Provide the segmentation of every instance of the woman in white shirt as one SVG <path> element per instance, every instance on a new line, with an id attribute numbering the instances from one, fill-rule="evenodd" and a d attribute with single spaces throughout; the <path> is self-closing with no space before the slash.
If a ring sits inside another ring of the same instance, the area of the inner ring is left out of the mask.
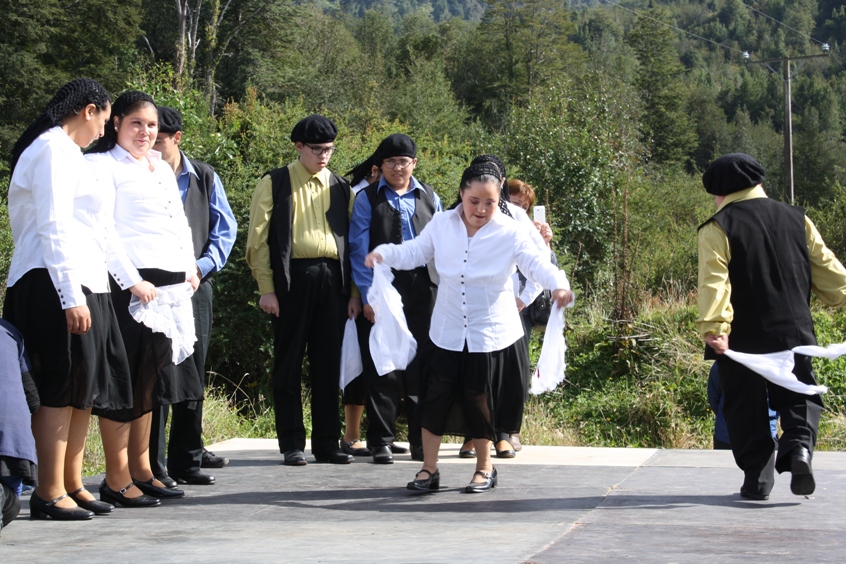
<path id="1" fill-rule="evenodd" d="M 94 414 L 121 427 L 128 436 L 128 468 L 133 481 L 122 490 L 123 483 L 110 483 L 107 464 L 107 478 L 100 486 L 101 497 L 126 506 L 136 505 L 126 496 L 126 490 L 134 485 L 147 495 L 161 498 L 182 497 L 184 491 L 167 488 L 153 476 L 149 458 L 151 414 L 154 407 L 187 401 L 197 401 L 203 398 L 202 382 L 192 361 L 182 362 L 178 367 L 173 361 L 172 343 L 182 343 L 183 334 L 174 334 L 170 337 L 135 320 L 129 310 L 132 296 L 125 288 L 127 284 L 143 279 L 159 288 L 190 282 L 194 291 L 199 284 L 190 229 L 185 214 L 173 171 L 157 151 L 152 150 L 158 131 L 158 114 L 153 98 L 143 92 L 127 91 L 115 101 L 104 135 L 86 156 L 102 179 L 111 189 L 111 207 L 120 241 L 134 267 L 129 281 L 117 275 L 111 279 L 112 296 L 130 367 L 134 401 L 131 409 L 94 410 Z M 190 289 L 178 301 L 177 308 L 190 308 Z M 193 320 L 186 329 L 193 339 Z"/>
<path id="2" fill-rule="evenodd" d="M 407 489 L 425 491 L 439 489 L 438 452 L 452 404 L 457 400 L 463 407 L 466 425 L 473 438 L 477 456 L 476 471 L 465 491 L 471 493 L 488 491 L 497 484 L 497 473 L 491 462 L 490 451 L 495 434 L 494 425 L 498 401 L 496 385 L 503 370 L 512 369 L 513 349 L 523 332 L 514 300 L 511 275 L 516 265 L 530 279 L 553 291 L 553 298 L 562 306 L 573 300 L 565 273 L 554 268 L 532 240 L 529 228 L 499 212 L 500 172 L 494 164 L 480 163 L 465 169 L 460 188 L 461 204 L 453 210 L 436 215 L 415 240 L 398 245 L 381 245 L 366 257 L 365 264 L 371 268 L 376 261 L 404 271 L 434 261 L 440 280 L 438 293 L 430 327 L 431 349 L 418 352 L 428 356 L 426 364 L 430 367 L 424 397 L 421 401 L 422 415 L 424 465 Z"/>
<path id="3" fill-rule="evenodd" d="M 77 79 L 63 86 L 12 149 L 12 174 L 8 196 L 8 206 L 15 247 L 7 283 L 3 316 L 22 332 L 32 363 L 33 374 L 42 404 L 33 417 L 33 431 L 37 444 L 39 483 L 30 501 L 31 517 L 67 520 L 90 519 L 94 513 L 109 513 L 114 506 L 96 501 L 81 485 L 83 451 L 92 407 L 96 409 L 122 409 L 133 405 L 129 371 L 109 293 L 109 271 L 121 277 L 132 266 L 113 245 L 113 219 L 103 212 L 103 188 L 80 151 L 101 136 L 110 111 L 109 91 L 92 79 Z M 142 283 L 131 290 L 143 296 L 148 289 Z"/>

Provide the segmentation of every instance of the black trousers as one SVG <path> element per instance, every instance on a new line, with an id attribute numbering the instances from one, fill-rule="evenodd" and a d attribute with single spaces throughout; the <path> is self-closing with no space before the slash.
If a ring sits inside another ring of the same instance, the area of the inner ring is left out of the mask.
<path id="1" fill-rule="evenodd" d="M 369 339 L 372 325 L 362 314 L 357 321 L 357 327 L 363 367 L 363 377 L 366 390 L 365 403 L 368 416 L 367 443 L 370 449 L 390 444 L 396 439 L 396 423 L 401 398 L 404 403 L 409 428 L 408 433 L 409 442 L 414 445 L 422 445 L 421 425 L 419 410 L 419 398 L 422 358 L 420 351 L 424 350 L 429 340 L 429 328 L 436 295 L 436 286 L 432 284 L 426 268 L 419 268 L 412 271 L 395 271 L 393 284 L 402 298 L 404 312 L 409 329 L 417 342 L 417 354 L 405 371 L 394 371 L 382 376 L 378 376 L 369 348 Z"/>
<path id="2" fill-rule="evenodd" d="M 152 469 L 155 475 L 167 474 L 180 476 L 200 469 L 203 449 L 202 434 L 202 415 L 203 401 L 187 401 L 169 405 L 163 405 L 153 410 L 150 440 L 150 459 Z M 205 388 L 206 380 L 205 363 L 209 345 L 213 314 L 213 286 L 209 278 L 201 283 L 192 298 L 195 328 L 197 339 L 192 357 L 184 361 L 194 363 Z M 173 412 L 169 441 L 167 445 L 167 465 L 165 465 L 165 453 L 166 443 L 165 430 L 170 408 Z"/>
<path id="3" fill-rule="evenodd" d="M 302 391 L 303 362 L 307 349 L 311 384 L 312 431 L 312 453 L 323 453 L 339 449 L 340 434 L 339 391 L 340 356 L 347 301 L 343 294 L 343 285 L 339 261 L 330 259 L 293 259 L 290 265 L 291 284 L 288 294 L 279 297 L 280 316 L 271 316 L 274 332 L 273 390 L 276 427 L 280 452 L 305 449 L 306 432 L 303 420 Z"/>
<path id="4" fill-rule="evenodd" d="M 823 403 L 819 395 L 809 396 L 793 392 L 774 384 L 722 354 L 717 360 L 720 379 L 720 385 L 725 398 L 724 413 L 731 442 L 731 447 L 736 463 L 745 475 L 743 487 L 751 493 L 769 494 L 774 484 L 774 469 L 780 473 L 790 470 L 790 456 L 796 448 L 803 447 L 813 452 Z M 810 357 L 796 354 L 793 372 L 801 382 L 812 385 L 816 384 Z M 768 401 L 771 408 L 778 412 L 783 433 L 778 441 L 778 455 L 776 458 L 776 441 L 772 436 L 768 411 Z"/>

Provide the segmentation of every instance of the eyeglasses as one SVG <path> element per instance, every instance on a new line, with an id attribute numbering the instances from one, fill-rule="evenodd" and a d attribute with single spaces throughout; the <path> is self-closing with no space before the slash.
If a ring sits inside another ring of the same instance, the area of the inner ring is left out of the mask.
<path id="1" fill-rule="evenodd" d="M 314 155 L 331 155 L 337 148 L 336 146 L 326 147 L 315 147 L 307 143 L 303 143 L 303 145 L 309 148 Z"/>
<path id="2" fill-rule="evenodd" d="M 414 161 L 413 159 L 404 159 L 400 160 L 388 159 L 382 162 L 382 166 L 383 166 L 389 169 L 403 169 L 408 167 L 412 165 Z"/>

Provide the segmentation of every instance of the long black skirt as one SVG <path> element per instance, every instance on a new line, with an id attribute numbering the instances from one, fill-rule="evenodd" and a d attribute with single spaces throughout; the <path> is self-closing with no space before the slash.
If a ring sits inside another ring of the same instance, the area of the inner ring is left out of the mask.
<path id="1" fill-rule="evenodd" d="M 201 378 L 191 357 L 177 365 L 173 365 L 171 341 L 165 334 L 155 332 L 134 320 L 129 312 L 129 306 L 132 295 L 129 290 L 121 290 L 115 281 L 111 280 L 112 298 L 130 369 L 134 402 L 131 409 L 115 410 L 94 410 L 94 414 L 116 421 L 126 422 L 134 420 L 160 406 L 203 399 L 204 390 Z M 158 287 L 185 282 L 185 273 L 174 273 L 157 269 L 138 269 L 142 278 Z"/>
<path id="2" fill-rule="evenodd" d="M 130 372 L 114 309 L 108 293 L 96 294 L 83 287 L 91 318 L 91 329 L 83 335 L 68 334 L 66 316 L 59 297 L 46 268 L 37 268 L 29 271 L 7 291 L 4 304 L 4 318 L 16 326 L 21 333 L 31 362 L 32 376 L 39 393 L 41 405 L 57 408 L 65 407 L 122 410 L 132 406 L 133 400 Z"/>

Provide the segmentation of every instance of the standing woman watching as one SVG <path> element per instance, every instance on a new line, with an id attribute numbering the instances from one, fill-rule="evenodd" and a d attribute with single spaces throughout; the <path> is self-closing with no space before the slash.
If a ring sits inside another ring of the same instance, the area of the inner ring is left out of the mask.
<path id="1" fill-rule="evenodd" d="M 158 114 L 153 98 L 143 92 L 127 91 L 115 101 L 104 135 L 86 156 L 111 189 L 115 224 L 121 242 L 136 271 L 135 276 L 157 287 L 179 284 L 189 281 L 195 291 L 198 285 L 192 239 L 173 171 L 157 151 L 151 150 L 158 132 Z M 134 400 L 131 409 L 94 409 L 104 423 L 118 430 L 122 441 L 128 441 L 128 470 L 133 480 L 127 484 L 111 481 L 109 472 L 124 475 L 127 457 L 107 459 L 107 475 L 100 487 L 101 498 L 127 506 L 137 506 L 135 499 L 128 496 L 133 485 L 143 493 L 158 498 L 182 497 L 182 490 L 168 488 L 154 478 L 149 459 L 149 443 L 152 409 L 157 406 L 204 399 L 202 382 L 192 361 L 187 359 L 177 368 L 172 359 L 172 339 L 136 321 L 128 311 L 132 294 L 125 288 L 125 279 L 114 275 L 111 281 L 112 297 L 130 368 Z M 150 295 L 139 297 L 142 304 L 156 298 L 156 289 Z M 190 296 L 185 295 L 181 304 L 191 311 Z M 182 341 L 183 335 L 173 335 Z"/>
<path id="2" fill-rule="evenodd" d="M 511 275 L 516 265 L 532 280 L 553 291 L 553 297 L 561 307 L 573 300 L 566 275 L 550 265 L 548 259 L 532 240 L 529 227 L 508 218 L 498 209 L 501 180 L 499 168 L 489 163 L 478 163 L 465 170 L 460 183 L 460 204 L 454 209 L 434 216 L 417 238 L 399 245 L 381 244 L 364 259 L 368 267 L 380 261 L 395 269 L 409 270 L 434 261 L 440 281 L 429 332 L 432 346 L 418 353 L 426 356 L 421 360 L 429 370 L 425 396 L 421 401 L 424 464 L 414 480 L 407 485 L 408 489 L 423 491 L 439 489 L 438 452 L 453 402 L 459 401 L 476 450 L 476 471 L 465 491 L 471 493 L 488 491 L 497 484 L 497 473 L 491 462 L 490 449 L 496 435 L 494 426 L 501 400 L 497 386 L 504 373 L 516 373 L 514 347 L 524 335 L 514 303 Z"/>
<path id="3" fill-rule="evenodd" d="M 109 293 L 109 270 L 119 276 L 127 274 L 119 252 L 112 250 L 110 232 L 111 217 L 103 215 L 104 189 L 80 151 L 102 136 L 110 110 L 110 96 L 106 89 L 93 79 L 77 79 L 64 85 L 13 147 L 8 205 L 15 249 L 10 267 L 3 317 L 16 326 L 23 336 L 32 362 L 32 373 L 42 404 L 31 418 L 39 462 L 38 485 L 30 501 L 31 517 L 67 520 L 90 519 L 94 513 L 108 513 L 114 507 L 96 501 L 82 486 L 83 451 L 92 406 L 97 409 L 124 409 L 132 405 L 129 371 Z"/>

